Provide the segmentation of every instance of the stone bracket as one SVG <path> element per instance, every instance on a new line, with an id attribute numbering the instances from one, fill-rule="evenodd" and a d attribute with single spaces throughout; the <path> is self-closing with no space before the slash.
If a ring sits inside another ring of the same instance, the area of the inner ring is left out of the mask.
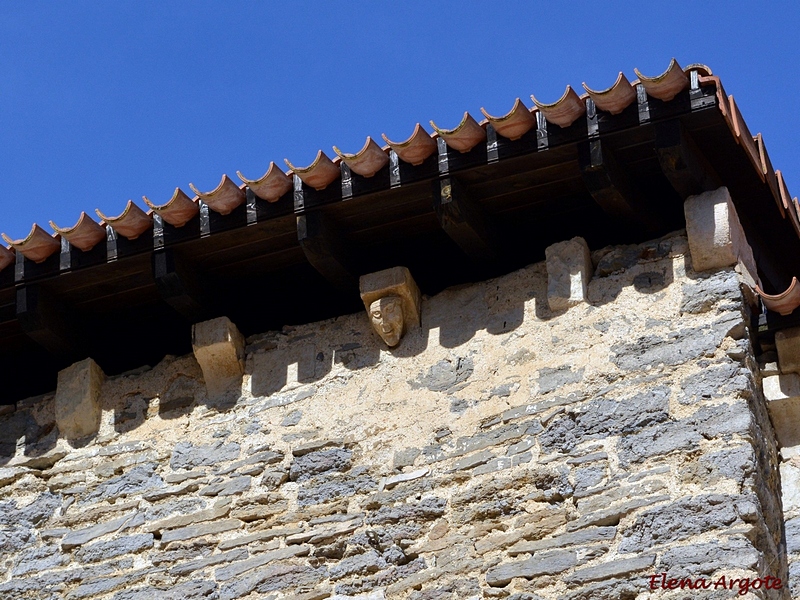
<path id="1" fill-rule="evenodd" d="M 755 282 L 760 284 L 752 250 L 747 242 L 737 214 L 726 186 L 712 191 L 689 197 L 684 203 L 684 209 L 688 242 L 694 270 L 698 272 L 733 266 L 740 262 Z"/>
<path id="2" fill-rule="evenodd" d="M 499 237 L 491 218 L 479 203 L 470 197 L 465 186 L 453 177 L 446 177 L 434 182 L 434 197 L 433 206 L 442 229 L 459 247 L 465 254 L 478 263 L 486 263 L 496 259 L 499 253 Z"/>
<path id="3" fill-rule="evenodd" d="M 546 248 L 545 252 L 548 277 L 548 289 L 547 293 L 548 305 L 552 311 L 561 311 L 586 301 L 587 297 L 587 287 L 594 271 L 589 249 L 585 240 L 579 236 L 570 240 L 557 243 Z"/>
<path id="4" fill-rule="evenodd" d="M 194 355 L 202 370 L 209 397 L 215 397 L 229 391 L 240 391 L 245 361 L 245 341 L 235 324 L 226 317 L 221 317 L 195 324 L 192 328 L 192 345 Z"/>
<path id="5" fill-rule="evenodd" d="M 314 210 L 297 216 L 297 233 L 299 243 L 308 261 L 328 282 L 341 289 L 349 289 L 357 286 L 357 277 L 351 265 L 350 255 L 339 231 L 330 221 L 321 210 Z"/>
<path id="6" fill-rule="evenodd" d="M 56 423 L 61 434 L 68 439 L 80 439 L 98 432 L 101 416 L 100 393 L 105 377 L 104 372 L 90 357 L 70 366 L 59 372 L 56 392 L 54 402 Z"/>
<path id="7" fill-rule="evenodd" d="M 696 145 L 694 141 L 678 119 L 673 119 L 655 123 L 655 147 L 661 169 L 675 190 L 684 200 L 690 196 L 719 188 L 721 183 L 713 168 Z"/>

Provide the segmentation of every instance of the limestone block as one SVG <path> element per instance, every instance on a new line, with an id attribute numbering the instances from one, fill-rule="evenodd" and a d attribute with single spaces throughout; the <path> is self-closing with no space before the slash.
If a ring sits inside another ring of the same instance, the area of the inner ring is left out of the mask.
<path id="1" fill-rule="evenodd" d="M 776 332 L 775 337 L 775 343 L 778 355 L 778 364 L 781 371 L 785 373 L 789 372 L 796 373 L 800 373 L 800 327 L 796 327 Z"/>
<path id="2" fill-rule="evenodd" d="M 244 371 L 245 341 L 238 329 L 226 316 L 195 324 L 192 329 L 192 342 L 194 355 L 202 370 L 209 396 L 213 397 L 241 386 L 241 382 Z"/>
<path id="3" fill-rule="evenodd" d="M 104 372 L 90 357 L 70 366 L 59 372 L 55 397 L 55 412 L 56 422 L 61 434 L 68 439 L 77 439 L 96 433 L 99 427 L 101 415 L 99 396 L 105 377 Z"/>
<path id="4" fill-rule="evenodd" d="M 762 381 L 765 398 L 768 402 L 768 408 L 773 426 L 784 457 L 798 454 L 800 450 L 800 430 L 796 425 L 800 420 L 800 375 L 793 373 L 764 377 Z"/>
<path id="5" fill-rule="evenodd" d="M 689 246 L 694 270 L 698 272 L 736 265 L 740 261 L 753 280 L 758 283 L 756 266 L 751 249 L 747 242 L 737 214 L 726 186 L 716 190 L 689 197 L 684 203 L 684 209 Z"/>
<path id="6" fill-rule="evenodd" d="M 359 284 L 361 297 L 372 323 L 374 329 L 389 347 L 396 346 L 411 324 L 417 327 L 421 321 L 420 305 L 421 301 L 420 291 L 409 271 L 406 267 L 395 267 L 361 276 Z"/>
<path id="7" fill-rule="evenodd" d="M 547 294 L 549 307 L 554 311 L 565 310 L 586 300 L 587 286 L 592 275 L 593 269 L 590 252 L 586 241 L 580 237 L 575 237 L 570 240 L 554 244 L 546 248 L 545 252 L 548 277 L 548 290 Z"/>

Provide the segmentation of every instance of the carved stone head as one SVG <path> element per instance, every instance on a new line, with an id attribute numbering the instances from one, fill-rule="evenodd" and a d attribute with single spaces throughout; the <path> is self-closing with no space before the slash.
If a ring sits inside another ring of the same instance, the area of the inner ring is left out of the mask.
<path id="1" fill-rule="evenodd" d="M 398 344 L 405 330 L 404 318 L 402 306 L 402 299 L 398 296 L 386 296 L 371 303 L 369 310 L 373 328 L 382 338 L 389 347 L 393 347 Z"/>
<path id="2" fill-rule="evenodd" d="M 373 328 L 390 348 L 398 345 L 402 337 L 409 328 L 420 324 L 420 292 L 407 268 L 403 267 L 394 268 L 365 275 L 360 278 L 360 290 L 362 299 L 371 321 Z"/>

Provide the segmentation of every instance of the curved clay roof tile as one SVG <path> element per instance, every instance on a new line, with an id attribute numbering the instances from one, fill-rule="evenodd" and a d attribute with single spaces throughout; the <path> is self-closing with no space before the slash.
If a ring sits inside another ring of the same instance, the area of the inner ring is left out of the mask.
<path id="1" fill-rule="evenodd" d="M 403 142 L 394 142 L 389 139 L 386 134 L 382 134 L 382 138 L 397 155 L 400 159 L 413 165 L 420 165 L 432 154 L 437 151 L 437 143 L 419 123 L 417 123 L 411 136 Z"/>
<path id="2" fill-rule="evenodd" d="M 83 251 L 89 251 L 97 244 L 106 238 L 106 231 L 104 226 L 99 224 L 89 217 L 85 212 L 81 212 L 78 222 L 72 228 L 60 228 L 52 221 L 49 222 L 54 231 L 66 239 L 73 246 Z"/>
<path id="3" fill-rule="evenodd" d="M 634 70 L 641 83 L 644 87 L 648 95 L 663 101 L 670 101 L 680 92 L 684 89 L 689 86 L 689 79 L 685 73 L 673 57 L 667 70 L 655 77 L 649 77 L 645 76 L 637 69 Z"/>
<path id="4" fill-rule="evenodd" d="M 178 187 L 176 187 L 172 197 L 168 202 L 162 205 L 156 205 L 149 200 L 146 196 L 142 197 L 143 201 L 154 213 L 158 215 L 167 223 L 175 227 L 181 227 L 190 221 L 193 217 L 199 213 L 199 203 L 191 199 Z"/>
<path id="5" fill-rule="evenodd" d="M 2 237 L 15 251 L 19 252 L 26 258 L 36 263 L 40 263 L 44 261 L 53 254 L 60 250 L 60 237 L 58 234 L 50 235 L 43 229 L 39 225 L 34 223 L 29 233 L 25 238 L 17 240 L 13 240 L 3 232 Z"/>
<path id="6" fill-rule="evenodd" d="M 511 140 L 517 140 L 535 126 L 536 119 L 529 109 L 522 103 L 521 99 L 517 98 L 511 110 L 505 115 L 498 117 L 492 116 L 482 107 L 481 112 L 493 127 L 497 133 Z"/>
<path id="7" fill-rule="evenodd" d="M 308 167 L 296 167 L 287 159 L 284 160 L 288 167 L 300 178 L 302 182 L 318 191 L 325 189 L 330 184 L 341 176 L 341 172 L 339 166 L 332 161 L 323 151 L 319 150 L 315 159 Z"/>
<path id="8" fill-rule="evenodd" d="M 343 153 L 334 145 L 333 150 L 352 171 L 364 177 L 371 177 L 374 175 L 389 162 L 388 154 L 370 137 L 368 136 L 364 145 L 361 150 L 354 154 Z"/>
<path id="9" fill-rule="evenodd" d="M 568 84 L 563 95 L 556 102 L 548 104 L 539 102 L 532 94 L 531 97 L 532 101 L 545 117 L 547 121 L 564 128 L 568 127 L 586 112 L 586 104 Z"/>
<path id="10" fill-rule="evenodd" d="M 445 140 L 448 146 L 462 153 L 467 152 L 486 139 L 486 133 L 484 128 L 480 126 L 469 113 L 465 112 L 460 123 L 454 129 L 441 129 L 431 119 L 430 123 L 438 135 Z"/>
<path id="11" fill-rule="evenodd" d="M 790 285 L 785 291 L 779 294 L 775 295 L 766 294 L 759 286 L 756 286 L 756 291 L 759 295 L 767 308 L 782 315 L 790 315 L 800 304 L 800 286 L 796 277 L 793 277 Z"/>
<path id="12" fill-rule="evenodd" d="M 276 201 L 282 196 L 292 189 L 292 180 L 290 176 L 277 167 L 275 163 L 271 161 L 268 169 L 262 177 L 256 180 L 249 180 L 238 170 L 237 175 L 241 181 L 249 187 L 258 197 L 271 203 Z"/>
<path id="13" fill-rule="evenodd" d="M 95 210 L 96 214 L 120 235 L 130 240 L 138 238 L 141 234 L 152 226 L 152 214 L 145 212 L 129 199 L 124 210 L 119 216 L 111 217 L 105 215 L 98 209 Z"/>
<path id="14" fill-rule="evenodd" d="M 620 72 L 614 84 L 609 88 L 599 91 L 589 88 L 585 82 L 582 85 L 597 108 L 615 115 L 620 113 L 632 103 L 636 101 L 636 93 L 634 88 L 622 72 Z"/>
<path id="15" fill-rule="evenodd" d="M 216 188 L 209 192 L 201 192 L 191 183 L 189 184 L 191 189 L 209 208 L 222 215 L 226 215 L 245 202 L 246 198 L 245 191 L 238 187 L 225 173 Z"/>

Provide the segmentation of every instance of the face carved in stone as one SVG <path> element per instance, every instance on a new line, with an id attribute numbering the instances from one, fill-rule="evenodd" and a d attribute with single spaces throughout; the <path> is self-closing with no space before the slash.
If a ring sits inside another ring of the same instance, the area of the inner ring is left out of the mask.
<path id="1" fill-rule="evenodd" d="M 399 343 L 404 331 L 404 318 L 402 306 L 402 299 L 398 296 L 386 296 L 371 303 L 369 312 L 372 324 L 375 330 L 389 347 L 394 347 Z"/>

